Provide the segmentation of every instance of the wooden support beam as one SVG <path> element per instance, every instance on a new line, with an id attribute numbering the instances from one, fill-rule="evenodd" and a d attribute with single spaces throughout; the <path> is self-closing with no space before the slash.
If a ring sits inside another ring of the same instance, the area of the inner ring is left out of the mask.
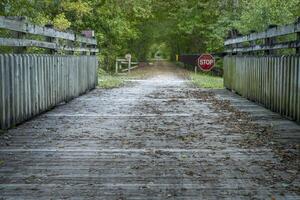
<path id="1" fill-rule="evenodd" d="M 300 41 L 300 32 L 297 32 L 297 36 L 296 37 L 297 41 Z M 300 55 L 300 47 L 296 48 L 296 54 L 299 55 Z M 300 24 L 300 18 L 299 16 L 296 22 L 296 24 Z"/>
<path id="2" fill-rule="evenodd" d="M 267 37 L 263 40 L 265 41 L 265 46 L 270 46 L 270 47 L 274 45 L 275 45 L 276 41 L 276 38 L 274 37 Z M 273 55 L 275 54 L 275 50 L 273 49 L 266 49 L 268 50 L 264 50 L 265 55 Z M 266 31 L 270 30 L 271 29 L 279 27 L 276 25 L 269 25 L 267 30 Z"/>
<path id="3" fill-rule="evenodd" d="M 46 37 L 46 41 L 52 43 L 54 43 L 58 45 L 58 38 L 52 37 Z M 50 49 L 47 51 L 51 54 L 55 54 L 57 51 L 57 49 Z M 55 27 L 51 24 L 47 24 L 45 27 L 50 28 L 52 28 Z"/>
<path id="4" fill-rule="evenodd" d="M 224 43 L 226 46 L 229 45 L 256 40 L 262 39 L 269 38 L 286 35 L 300 32 L 300 21 L 298 21 L 294 24 L 293 24 L 282 26 L 275 27 L 267 30 L 263 32 L 256 33 L 252 33 L 248 35 L 246 35 L 242 37 L 229 39 L 224 42 L 226 43 Z"/>
<path id="5" fill-rule="evenodd" d="M 250 45 L 251 47 L 256 46 L 256 41 L 254 40 L 252 41 L 250 41 Z M 249 53 L 252 55 L 255 55 L 257 53 L 254 51 Z M 256 33 L 256 31 L 255 30 L 251 30 L 250 33 Z"/>
<path id="6" fill-rule="evenodd" d="M 21 53 L 25 53 L 27 48 L 25 47 L 27 46 L 15 46 L 14 51 L 14 53 L 20 54 Z M 14 32 L 13 34 L 15 38 L 20 39 L 24 39 L 26 35 L 25 33 L 19 32 Z"/>
<path id="7" fill-rule="evenodd" d="M 95 53 L 99 52 L 99 49 L 95 48 L 87 48 L 89 47 L 85 48 L 77 47 L 72 47 L 58 46 L 57 49 L 60 50 L 69 51 L 74 53 L 75 52 L 91 52 Z"/>
<path id="8" fill-rule="evenodd" d="M 88 45 L 89 48 L 96 49 L 96 45 Z M 96 52 L 90 52 L 90 55 L 96 55 Z"/>
<path id="9" fill-rule="evenodd" d="M 41 41 L 25 39 L 19 39 L 1 38 L 0 36 L 0 46 L 4 46 L 19 47 L 37 47 L 49 49 L 56 49 L 57 47 L 55 43 Z"/>
<path id="10" fill-rule="evenodd" d="M 63 50 L 68 51 L 69 56 L 70 55 L 74 55 L 75 51 L 74 52 L 75 47 L 74 42 L 69 40 L 68 42 L 67 40 L 67 49 L 65 48 L 63 48 Z"/>
<path id="11" fill-rule="evenodd" d="M 22 47 L 36 47 L 49 49 L 60 50 L 69 51 L 73 52 L 78 51 L 92 52 L 96 53 L 100 51 L 96 48 L 79 48 L 75 47 L 61 46 L 55 43 L 51 42 L 47 42 L 34 40 L 24 39 L 17 39 L 1 38 L 0 36 L 0 46 Z"/>
<path id="12" fill-rule="evenodd" d="M 0 16 L 0 28 L 6 29 L 19 32 L 37 35 L 41 35 L 47 37 L 51 37 L 69 40 L 78 42 L 83 43 L 97 45 L 97 43 L 96 39 L 92 38 L 88 38 L 84 37 L 79 34 L 75 34 L 71 32 L 65 32 L 56 30 L 52 28 L 47 27 L 43 27 L 35 25 L 23 20 L 22 21 L 18 21 L 10 17 L 6 17 Z"/>
<path id="13" fill-rule="evenodd" d="M 237 48 L 229 49 L 225 50 L 226 53 L 230 53 L 245 52 L 258 51 L 273 50 L 289 48 L 299 48 L 300 46 L 300 39 L 299 41 L 295 41 L 279 43 L 276 44 L 271 46 L 261 45 L 256 45 L 251 47 Z"/>
<path id="14" fill-rule="evenodd" d="M 100 51 L 96 48 L 97 42 L 94 36 L 94 31 L 90 30 L 85 32 L 90 34 L 92 38 L 88 37 L 88 36 L 55 30 L 51 24 L 44 27 L 42 27 L 30 24 L 24 17 L 6 17 L 0 16 L 0 28 L 6 29 L 15 32 L 15 39 L 9 38 L 0 38 L 0 46 L 10 46 L 15 47 L 17 53 L 22 53 L 26 51 L 26 47 L 35 47 L 48 49 L 49 54 L 55 54 L 58 50 L 62 50 L 66 51 L 70 54 L 73 55 L 75 51 L 79 52 L 83 55 L 94 55 Z M 37 40 L 27 39 L 25 37 L 26 34 L 31 34 L 40 35 L 45 37 L 46 41 L 41 41 Z M 59 44 L 59 39 L 63 39 L 66 40 L 67 45 L 64 44 L 62 45 Z"/>
<path id="15" fill-rule="evenodd" d="M 21 39 L 27 39 L 25 38 L 26 34 L 26 33 L 15 31 L 13 31 L 12 36 L 13 34 L 14 38 Z M 25 53 L 26 51 L 26 47 L 15 47 L 14 49 L 14 53 L 20 54 L 21 53 Z M 11 17 L 11 19 L 16 20 L 21 22 L 25 22 L 27 20 L 26 17 Z"/>

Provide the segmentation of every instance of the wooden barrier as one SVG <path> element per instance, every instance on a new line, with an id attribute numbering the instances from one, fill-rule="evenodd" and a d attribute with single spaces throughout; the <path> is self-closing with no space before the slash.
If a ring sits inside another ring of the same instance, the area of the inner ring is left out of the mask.
<path id="1" fill-rule="evenodd" d="M 0 129 L 7 129 L 36 115 L 50 109 L 61 102 L 70 100 L 94 88 L 98 82 L 97 72 L 98 62 L 95 55 L 98 50 L 96 47 L 97 43 L 93 31 L 84 31 L 83 34 L 77 34 L 70 32 L 63 32 L 55 29 L 50 25 L 42 27 L 32 24 L 26 20 L 26 17 L 6 17 L 0 16 L 0 29 L 4 29 L 10 32 L 16 38 L 0 38 L 0 46 L 6 46 L 13 47 L 15 54 L 0 54 Z M 26 47 L 35 47 L 47 49 L 49 55 L 41 54 L 26 54 Z M 35 39 L 29 38 L 33 35 L 39 35 Z M 80 56 L 71 55 L 77 51 Z M 69 55 L 59 55 L 59 53 L 64 54 Z"/>
<path id="2" fill-rule="evenodd" d="M 17 38 L 4 38 L 0 37 L 0 46 L 7 46 L 19 48 L 34 47 L 49 49 L 51 53 L 55 53 L 55 52 L 60 50 L 74 53 L 75 52 L 82 52 L 86 53 L 88 52 L 92 55 L 99 51 L 96 47 L 97 43 L 95 38 L 86 37 L 83 35 L 87 35 L 87 31 L 83 31 L 83 34 L 77 34 L 70 32 L 65 32 L 54 29 L 51 24 L 43 27 L 32 24 L 26 20 L 26 17 L 8 17 L 0 16 L 0 29 L 5 29 L 16 33 Z M 45 37 L 39 40 L 27 39 L 24 37 L 28 35 L 37 35 Z M 19 51 L 16 53 L 25 53 Z"/>
<path id="3" fill-rule="evenodd" d="M 126 72 L 130 73 L 130 69 L 131 70 L 135 69 L 139 67 L 139 62 L 133 62 L 130 60 L 129 62 L 127 59 L 121 58 L 116 58 L 115 68 L 115 72 L 117 75 L 120 71 L 122 72 Z M 122 69 L 124 65 L 125 66 L 127 67 L 124 69 Z"/>
<path id="4" fill-rule="evenodd" d="M 229 39 L 225 41 L 225 52 L 230 55 L 224 58 L 224 84 L 226 88 L 230 89 L 247 98 L 262 104 L 268 108 L 300 123 L 300 34 L 300 17 L 296 22 L 292 24 L 282 26 L 270 25 L 267 30 L 258 33 L 254 32 L 244 36 L 239 34 L 238 30 L 231 30 L 229 33 Z M 289 49 L 290 56 L 278 56 L 279 49 Z"/>
<path id="5" fill-rule="evenodd" d="M 24 121 L 40 113 L 50 109 L 59 103 L 64 101 L 68 101 L 94 88 L 97 84 L 97 72 L 98 62 L 96 56 L 75 56 L 53 55 L 7 54 L 2 54 L 0 57 L 0 128 L 5 129 Z"/>
<path id="6" fill-rule="evenodd" d="M 264 56 L 260 57 L 256 56 L 226 56 L 224 59 L 224 84 L 226 88 L 230 89 L 247 98 L 262 104 L 268 108 L 300 123 L 300 57 L 295 55 L 296 56 Z"/>
<path id="7" fill-rule="evenodd" d="M 225 52 L 231 54 L 235 54 L 252 53 L 262 51 L 264 51 L 265 55 L 275 54 L 276 50 L 283 49 L 296 49 L 296 54 L 300 54 L 300 16 L 295 23 L 283 26 L 270 25 L 267 30 L 259 33 L 254 32 L 250 34 L 244 36 L 239 34 L 237 30 L 233 30 L 229 32 L 229 39 L 224 42 L 225 48 L 226 48 Z M 280 42 L 276 39 L 279 37 L 286 37 L 285 39 L 287 41 Z M 258 40 L 263 40 L 265 44 L 257 44 Z M 295 37 L 287 37 L 288 35 L 295 35 Z"/>

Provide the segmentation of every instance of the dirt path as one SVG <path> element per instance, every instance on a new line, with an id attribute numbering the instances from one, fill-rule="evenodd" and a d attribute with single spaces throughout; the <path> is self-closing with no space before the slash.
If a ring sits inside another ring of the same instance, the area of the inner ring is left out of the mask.
<path id="1" fill-rule="evenodd" d="M 91 92 L 19 126 L 1 135 L 0 160 L 0 196 L 4 199 L 66 199 L 70 198 L 113 199 L 240 199 L 300 199 L 299 181 L 299 148 L 291 143 L 287 148 L 288 152 L 278 149 L 277 153 L 270 136 L 270 126 L 258 125 L 250 120 L 249 116 L 241 112 L 224 99 L 227 93 L 223 90 L 214 91 L 202 90 L 194 87 L 180 75 L 186 73 L 181 70 L 174 72 L 168 63 L 159 63 L 152 71 L 157 71 L 152 77 L 145 80 L 136 80 L 124 87 L 110 90 L 97 89 Z"/>

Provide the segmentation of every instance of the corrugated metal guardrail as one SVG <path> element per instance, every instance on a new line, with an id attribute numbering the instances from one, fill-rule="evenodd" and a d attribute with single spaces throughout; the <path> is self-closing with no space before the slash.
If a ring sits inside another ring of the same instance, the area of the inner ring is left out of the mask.
<path id="1" fill-rule="evenodd" d="M 300 123 L 300 56 L 266 56 L 262 57 L 246 56 L 226 56 L 224 59 L 224 84 L 226 88 L 234 90 L 239 94 L 247 98 L 260 103 L 264 105 L 268 108 Z"/>
<path id="2" fill-rule="evenodd" d="M 70 100 L 94 88 L 97 84 L 97 70 L 98 62 L 96 56 L 76 56 L 50 55 L 2 54 L 0 57 L 0 128 L 2 129 L 11 127 L 36 115 L 53 107 L 61 102 Z"/>

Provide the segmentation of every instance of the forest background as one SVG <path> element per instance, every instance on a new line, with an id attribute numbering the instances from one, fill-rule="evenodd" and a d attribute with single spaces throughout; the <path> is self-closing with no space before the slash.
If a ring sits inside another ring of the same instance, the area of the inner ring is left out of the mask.
<path id="1" fill-rule="evenodd" d="M 267 26 L 271 24 L 281 25 L 295 22 L 300 13 L 300 0 L 289 0 L 285 1 L 279 0 L 0 0 L 0 15 L 5 16 L 26 16 L 30 22 L 41 25 L 53 24 L 56 29 L 63 30 L 72 30 L 76 32 L 89 29 L 94 30 L 100 52 L 98 55 L 102 66 L 107 70 L 113 69 L 114 63 L 116 57 L 122 57 L 127 53 L 131 53 L 136 60 L 143 61 L 153 57 L 155 53 L 160 52 L 164 58 L 174 59 L 176 54 L 190 54 L 202 52 L 220 52 L 224 49 L 223 44 L 229 30 L 235 29 L 239 30 L 242 34 L 246 34 L 252 31 L 261 31 L 267 29 Z"/>

